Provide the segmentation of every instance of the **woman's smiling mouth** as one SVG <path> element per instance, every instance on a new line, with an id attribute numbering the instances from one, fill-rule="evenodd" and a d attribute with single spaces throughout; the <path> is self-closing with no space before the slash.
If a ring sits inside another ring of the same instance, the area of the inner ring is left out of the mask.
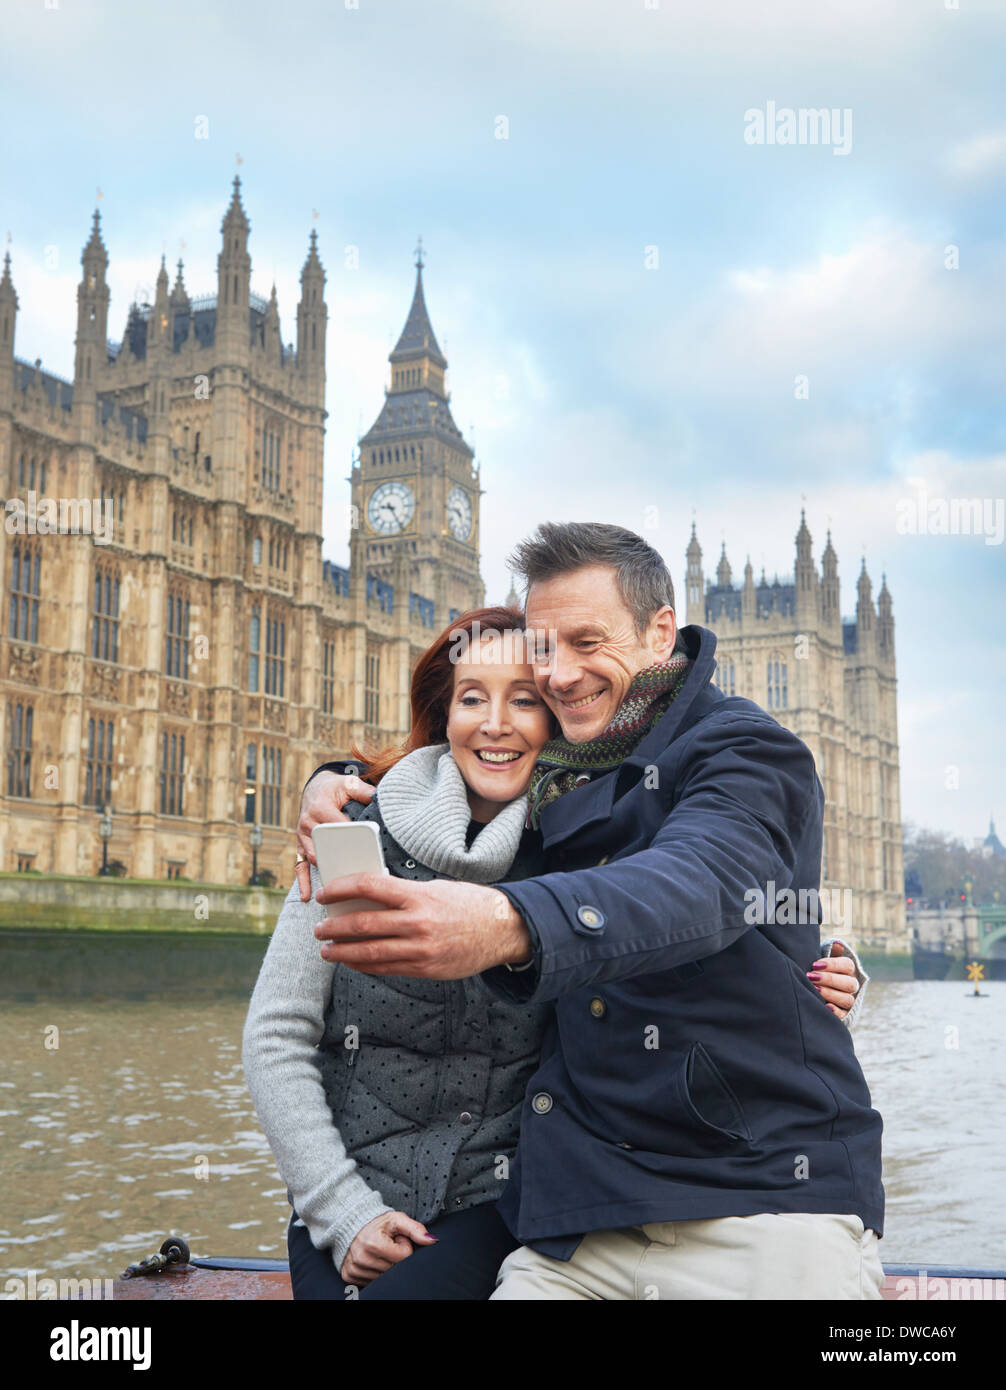
<path id="1" fill-rule="evenodd" d="M 514 750 L 483 748 L 473 750 L 479 761 L 490 766 L 494 765 L 503 766 L 510 765 L 523 757 L 523 752 Z"/>

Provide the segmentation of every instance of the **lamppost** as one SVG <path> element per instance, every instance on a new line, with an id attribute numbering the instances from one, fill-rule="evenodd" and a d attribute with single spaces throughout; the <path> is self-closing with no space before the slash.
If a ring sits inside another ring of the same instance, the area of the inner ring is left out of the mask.
<path id="1" fill-rule="evenodd" d="M 253 857 L 253 870 L 251 880 L 251 886 L 257 886 L 258 875 L 257 862 L 257 855 L 262 843 L 262 828 L 257 822 L 250 827 L 249 840 L 252 849 Z"/>
<path id="2" fill-rule="evenodd" d="M 108 845 L 113 829 L 110 807 L 106 806 L 98 827 L 102 842 L 103 853 L 102 864 L 99 874 L 106 877 L 109 873 L 108 856 Z"/>

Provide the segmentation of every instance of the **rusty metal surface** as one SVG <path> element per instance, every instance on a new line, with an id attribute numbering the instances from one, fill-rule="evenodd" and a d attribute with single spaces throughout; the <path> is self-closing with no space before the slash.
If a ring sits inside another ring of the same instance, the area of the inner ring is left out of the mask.
<path id="1" fill-rule="evenodd" d="M 113 1286 L 113 1299 L 131 1301 L 166 1300 L 184 1301 L 199 1300 L 293 1300 L 289 1274 L 285 1272 L 209 1270 L 186 1265 L 177 1268 L 170 1267 L 147 1277 L 116 1280 Z"/>
<path id="2" fill-rule="evenodd" d="M 285 1272 L 230 1270 L 207 1270 L 187 1265 L 180 1268 L 170 1268 L 149 1277 L 115 1281 L 112 1297 L 116 1300 L 267 1300 L 290 1301 L 292 1296 L 289 1274 Z M 918 1276 L 888 1274 L 882 1289 L 882 1299 L 896 1301 L 915 1298 L 931 1301 L 948 1297 L 945 1280 L 939 1282 L 930 1276 L 927 1287 L 920 1289 Z M 982 1281 L 984 1297 L 990 1300 L 1003 1297 L 1006 1280 L 987 1279 Z"/>

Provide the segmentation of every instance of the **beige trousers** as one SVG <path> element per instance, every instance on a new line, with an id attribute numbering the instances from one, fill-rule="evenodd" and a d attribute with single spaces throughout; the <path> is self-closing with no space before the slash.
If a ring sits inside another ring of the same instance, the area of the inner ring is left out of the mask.
<path id="1" fill-rule="evenodd" d="M 857 1216 L 800 1213 L 758 1215 L 660 1223 L 588 1233 L 568 1262 L 559 1261 L 522 1246 L 508 1256 L 501 1266 L 493 1299 L 528 1300 L 569 1299 L 618 1300 L 879 1300 L 884 1277 L 876 1235 Z"/>

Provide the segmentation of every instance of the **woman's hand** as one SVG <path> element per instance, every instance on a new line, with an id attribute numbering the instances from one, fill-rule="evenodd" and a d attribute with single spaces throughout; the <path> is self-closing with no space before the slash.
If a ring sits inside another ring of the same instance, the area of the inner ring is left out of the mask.
<path id="1" fill-rule="evenodd" d="M 359 1231 L 350 1246 L 340 1270 L 340 1276 L 348 1284 L 357 1285 L 368 1282 L 413 1253 L 415 1244 L 431 1245 L 437 1238 L 430 1235 L 423 1224 L 412 1219 L 405 1212 L 395 1211 L 375 1218 Z"/>
<path id="2" fill-rule="evenodd" d="M 297 829 L 297 850 L 304 858 L 296 865 L 296 874 L 302 901 L 307 902 L 311 898 L 310 867 L 316 861 L 311 833 L 315 825 L 346 820 L 341 810 L 350 799 L 367 805 L 374 796 L 375 788 L 358 777 L 325 771 L 315 775 L 306 786 L 302 797 L 300 818 Z"/>
<path id="3" fill-rule="evenodd" d="M 807 976 L 831 1011 L 843 1022 L 852 1007 L 860 987 L 856 974 L 855 962 L 850 958 L 841 955 L 842 947 L 838 941 L 831 945 L 831 956 L 824 960 L 816 961 Z"/>

